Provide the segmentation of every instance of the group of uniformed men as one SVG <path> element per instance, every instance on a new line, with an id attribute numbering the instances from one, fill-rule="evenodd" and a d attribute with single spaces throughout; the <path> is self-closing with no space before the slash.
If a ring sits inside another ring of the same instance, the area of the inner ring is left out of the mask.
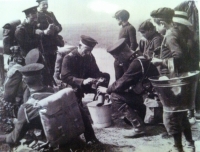
<path id="1" fill-rule="evenodd" d="M 27 130 L 30 129 L 30 124 L 36 124 L 31 127 L 38 127 L 39 118 L 38 109 L 31 104 L 26 102 L 30 97 L 30 95 L 36 92 L 54 92 L 50 86 L 53 86 L 52 81 L 49 77 L 59 79 L 72 87 L 77 98 L 83 117 L 84 123 L 86 128 L 85 135 L 87 143 L 98 143 L 88 118 L 84 113 L 81 100 L 85 93 L 96 93 L 96 91 L 100 94 L 109 94 L 116 114 L 120 114 L 124 116 L 124 120 L 132 125 L 133 129 L 124 136 L 127 137 L 136 137 L 146 134 L 144 120 L 146 108 L 143 103 L 145 98 L 153 98 L 156 94 L 151 85 L 147 88 L 142 88 L 135 89 L 139 82 L 152 76 L 156 76 L 169 73 L 168 62 L 173 60 L 175 71 L 179 73 L 191 70 L 198 70 L 198 54 L 193 50 L 195 47 L 195 42 L 190 28 L 191 24 L 187 19 L 187 12 L 175 11 L 169 8 L 160 8 L 151 12 L 150 14 L 154 21 L 147 20 L 140 24 L 139 31 L 143 37 L 137 44 L 136 35 L 136 29 L 128 22 L 129 16 L 129 12 L 125 10 L 120 10 L 116 12 L 114 16 L 122 27 L 119 36 L 119 40 L 111 46 L 107 48 L 107 52 L 111 54 L 115 59 L 114 65 L 116 81 L 112 84 L 108 86 L 110 78 L 109 74 L 100 71 L 94 57 L 91 52 L 98 42 L 94 39 L 88 36 L 82 35 L 77 48 L 73 47 L 72 51 L 57 58 L 57 60 L 62 60 L 59 64 L 55 66 L 56 58 L 57 46 L 63 46 L 62 38 L 57 34 L 63 29 L 52 12 L 47 11 L 48 5 L 47 0 L 37 0 L 38 6 L 24 10 L 26 17 L 25 21 L 16 28 L 15 37 L 20 47 L 21 53 L 25 60 L 26 65 L 20 65 L 16 64 L 14 72 L 18 73 L 19 80 L 23 80 L 26 85 L 26 90 L 24 94 L 24 104 L 19 108 L 14 130 L 9 135 L 0 135 L 0 142 L 5 142 L 13 144 L 22 139 Z M 170 151 L 182 152 L 183 148 L 181 139 L 182 131 L 186 138 L 186 143 L 185 150 L 195 152 L 195 147 L 191 132 L 190 124 L 187 117 L 187 111 L 181 112 L 164 112 L 163 121 L 168 133 L 172 135 L 174 139 L 174 145 Z M 105 82 L 95 90 L 91 86 L 100 78 L 104 78 Z M 6 89 L 4 99 L 12 103 L 10 96 L 6 95 Z M 54 69 L 56 67 L 55 72 L 57 72 L 55 78 Z M 50 70 L 43 70 L 48 67 Z M 142 89 L 142 92 L 138 92 L 139 89 Z"/>

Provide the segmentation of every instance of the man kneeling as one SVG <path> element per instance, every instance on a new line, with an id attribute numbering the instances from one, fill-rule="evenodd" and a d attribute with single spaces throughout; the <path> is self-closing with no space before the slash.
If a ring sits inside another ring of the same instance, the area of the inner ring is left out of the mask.
<path id="1" fill-rule="evenodd" d="M 125 42 L 125 38 L 122 38 L 109 48 L 107 50 L 113 57 L 123 63 L 124 67 L 123 66 L 124 71 L 123 75 L 111 85 L 107 88 L 103 87 L 98 87 L 98 89 L 97 89 L 99 93 L 106 93 L 111 94 L 111 100 L 118 113 L 120 113 L 125 116 L 126 120 L 128 119 L 131 124 L 132 124 L 133 128 L 133 129 L 130 134 L 129 132 L 125 137 L 134 137 L 145 134 L 145 130 L 144 123 L 141 117 L 145 118 L 144 117 L 146 108 L 143 102 L 142 94 L 138 94 L 133 91 L 134 86 L 144 78 L 152 76 L 157 76 L 158 72 L 156 68 L 153 64 L 150 63 L 150 61 L 141 56 L 136 52 L 134 53 L 128 46 Z M 152 90 L 151 87 L 147 90 Z M 127 66 L 124 65 L 129 65 Z"/>

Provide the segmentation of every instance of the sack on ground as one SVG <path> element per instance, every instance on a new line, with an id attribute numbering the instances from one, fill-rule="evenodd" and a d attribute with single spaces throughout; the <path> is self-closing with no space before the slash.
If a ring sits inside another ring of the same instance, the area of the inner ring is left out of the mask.
<path id="1" fill-rule="evenodd" d="M 42 108 L 39 112 L 44 131 L 47 139 L 47 141 L 49 141 L 52 146 L 55 146 L 59 144 L 63 144 L 78 136 L 83 133 L 85 129 L 84 125 L 80 111 L 74 91 L 70 88 L 66 88 L 44 99 L 39 101 L 37 106 L 41 106 Z"/>
<path id="2" fill-rule="evenodd" d="M 146 114 L 144 120 L 144 122 L 150 124 L 161 123 L 162 121 L 163 115 L 163 111 L 162 104 L 160 103 L 161 102 L 154 99 L 146 98 L 144 102 L 144 103 L 146 106 Z"/>

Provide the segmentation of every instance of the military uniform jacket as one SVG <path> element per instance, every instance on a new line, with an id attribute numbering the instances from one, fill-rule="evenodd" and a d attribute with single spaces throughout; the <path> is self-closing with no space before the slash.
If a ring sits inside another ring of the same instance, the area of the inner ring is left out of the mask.
<path id="1" fill-rule="evenodd" d="M 147 70 L 150 63 L 150 66 L 148 72 L 146 76 L 148 77 L 153 76 L 158 76 L 159 74 L 157 69 L 150 61 L 146 59 L 142 56 L 141 56 L 137 58 L 135 58 L 131 57 L 129 60 L 129 64 L 127 68 L 124 72 L 124 73 L 121 78 L 120 78 L 111 85 L 108 87 L 107 92 L 109 94 L 114 92 L 116 93 L 120 93 L 124 92 L 132 86 L 136 85 L 143 76 L 142 69 L 142 67 L 139 60 L 137 59 L 140 59 L 143 65 L 144 69 L 144 73 L 146 73 Z"/>
<path id="2" fill-rule="evenodd" d="M 177 30 L 179 29 L 171 28 L 166 32 L 166 34 L 163 40 L 161 47 L 161 59 L 164 59 L 164 65 L 167 66 L 168 62 L 168 60 L 173 58 L 174 62 L 175 70 L 176 68 L 177 72 L 187 72 L 189 69 L 189 65 L 188 63 L 189 59 L 189 55 L 187 47 L 187 44 L 185 40 L 184 41 L 184 36 Z"/>
<path id="3" fill-rule="evenodd" d="M 34 48 L 37 48 L 39 43 L 39 38 L 35 33 L 35 27 L 33 25 L 29 24 L 24 21 L 23 23 L 18 26 L 17 27 L 15 32 L 15 36 L 18 43 L 20 47 L 22 55 L 23 56 L 25 57 L 30 50 Z"/>
<path id="4" fill-rule="evenodd" d="M 39 12 L 37 12 L 38 20 L 37 28 L 41 30 L 44 30 L 48 28 L 49 24 L 54 24 L 54 25 L 59 27 L 59 31 L 56 31 L 58 32 L 54 34 L 56 35 L 51 36 L 47 35 L 44 35 L 42 40 L 43 44 L 43 45 L 45 52 L 50 53 L 55 53 L 57 49 L 57 46 L 55 42 L 55 38 L 57 34 L 62 30 L 62 26 L 61 25 L 57 20 L 53 12 L 48 11 L 42 12 L 37 11 Z"/>
<path id="5" fill-rule="evenodd" d="M 120 31 L 119 35 L 119 39 L 124 38 L 126 39 L 126 43 L 128 44 L 131 49 L 135 51 L 138 45 L 137 43 L 136 36 L 136 31 L 134 27 L 129 23 L 125 24 L 127 25 L 123 25 Z"/>
<path id="6" fill-rule="evenodd" d="M 77 49 L 76 49 L 64 57 L 62 64 L 61 73 L 61 79 L 66 83 L 70 85 L 75 89 L 77 89 L 77 93 L 78 91 L 82 97 L 83 94 L 81 93 L 85 92 L 86 89 L 87 91 L 87 86 L 83 86 L 83 80 L 89 78 L 98 78 L 102 76 L 103 74 L 99 69 L 96 63 L 96 61 L 93 55 L 88 55 L 83 57 L 79 54 Z"/>

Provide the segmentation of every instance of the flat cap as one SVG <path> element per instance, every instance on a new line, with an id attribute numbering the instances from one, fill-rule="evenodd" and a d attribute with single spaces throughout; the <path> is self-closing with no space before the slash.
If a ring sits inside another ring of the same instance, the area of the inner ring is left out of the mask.
<path id="1" fill-rule="evenodd" d="M 120 39 L 111 46 L 107 48 L 107 52 L 111 54 L 116 54 L 122 51 L 123 49 L 126 45 L 126 39 L 124 38 L 122 38 Z"/>
<path id="2" fill-rule="evenodd" d="M 49 1 L 47 0 L 36 0 L 36 2 L 41 3 L 39 2 L 45 1 Z"/>
<path id="3" fill-rule="evenodd" d="M 37 7 L 39 6 L 36 6 L 29 8 L 22 11 L 23 12 L 27 15 L 31 14 L 35 14 L 37 11 Z"/>
<path id="4" fill-rule="evenodd" d="M 38 49 L 39 48 L 34 48 L 36 49 L 31 49 L 33 50 L 29 51 L 25 58 L 25 63 L 26 65 L 34 63 L 42 63 L 42 56 Z"/>
<path id="5" fill-rule="evenodd" d="M 97 44 L 99 43 L 94 39 L 88 36 L 82 35 L 81 34 L 81 39 L 82 43 L 90 47 L 93 47 Z"/>
<path id="6" fill-rule="evenodd" d="M 21 74 L 25 76 L 30 76 L 39 75 L 44 67 L 44 65 L 39 63 L 31 63 L 33 64 L 29 64 L 24 66 L 19 69 L 19 72 L 23 73 Z"/>
<path id="7" fill-rule="evenodd" d="M 149 18 L 148 20 L 146 20 L 140 24 L 138 31 L 146 31 L 154 28 L 154 26 L 152 22 L 151 22 Z"/>
<path id="8" fill-rule="evenodd" d="M 162 8 L 160 8 L 156 10 L 152 11 L 150 15 L 152 16 L 150 17 L 157 18 L 168 19 L 172 19 L 172 18 L 174 15 L 174 10 L 170 8 L 164 7 Z"/>

